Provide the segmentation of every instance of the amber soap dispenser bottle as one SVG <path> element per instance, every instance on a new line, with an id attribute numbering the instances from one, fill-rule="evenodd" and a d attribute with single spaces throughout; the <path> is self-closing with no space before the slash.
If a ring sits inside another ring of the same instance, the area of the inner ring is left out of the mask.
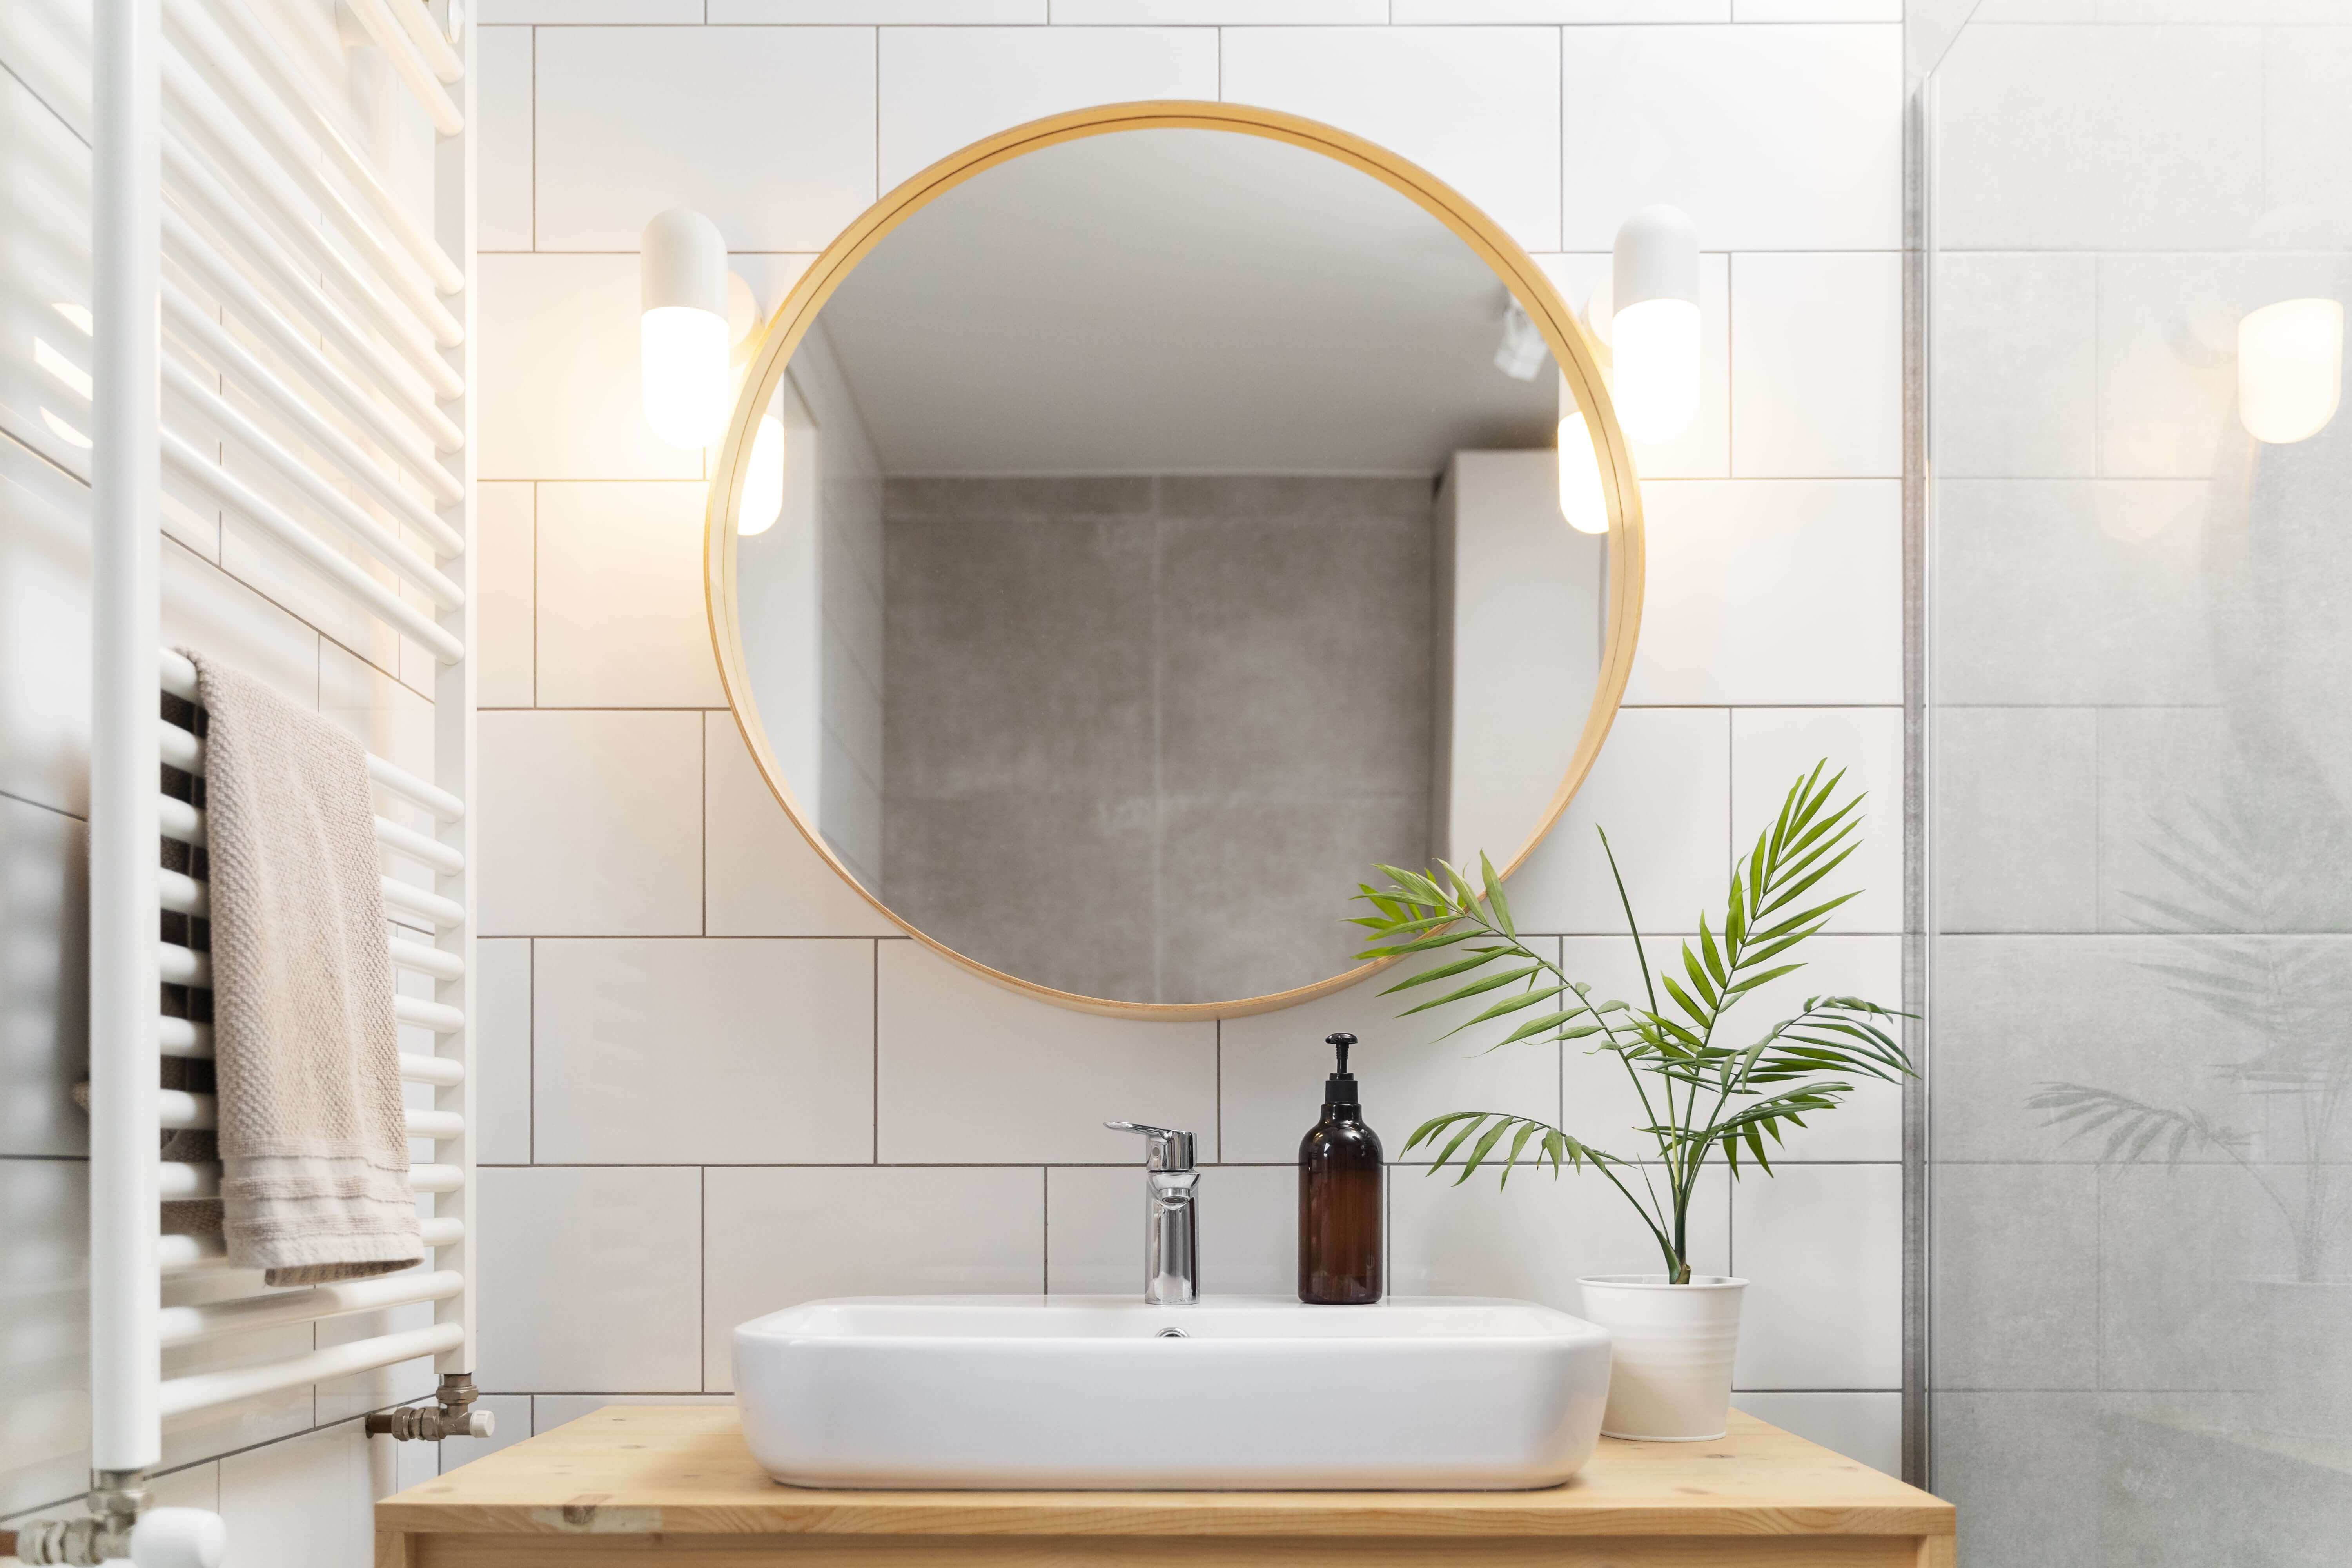
<path id="1" fill-rule="evenodd" d="M 1384 1161 L 1380 1139 L 1363 1121 L 1357 1079 L 1348 1070 L 1348 1052 L 1358 1037 L 1341 1031 L 1326 1038 L 1337 1049 L 1337 1069 L 1328 1077 L 1321 1119 L 1301 1142 L 1298 1170 L 1298 1297 L 1305 1303 L 1354 1305 L 1377 1303 L 1383 1294 Z"/>

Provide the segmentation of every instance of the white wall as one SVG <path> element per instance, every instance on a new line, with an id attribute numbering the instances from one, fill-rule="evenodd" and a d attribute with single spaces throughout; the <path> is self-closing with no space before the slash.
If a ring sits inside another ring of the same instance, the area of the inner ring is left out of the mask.
<path id="1" fill-rule="evenodd" d="M 1210 1288 L 1286 1289 L 1289 1160 L 1315 1110 L 1324 1032 L 1360 1033 L 1370 1112 L 1393 1148 L 1421 1116 L 1502 1094 L 1585 1128 L 1625 1125 L 1612 1089 L 1582 1056 L 1436 1047 L 1369 994 L 1218 1026 L 1118 1023 L 1034 1005 L 934 961 L 835 884 L 774 808 L 716 699 L 698 586 L 699 517 L 671 499 L 699 461 L 656 446 L 635 417 L 634 235 L 654 210 L 685 202 L 716 219 L 765 305 L 877 193 L 976 136 L 1087 102 L 1175 96 L 1258 102 L 1326 120 L 1383 142 L 1456 184 L 1507 226 L 1580 301 L 1623 215 L 1650 200 L 1684 205 L 1703 236 L 1708 350 L 1705 412 L 1690 436 L 1646 452 L 1652 587 L 1641 662 L 1599 773 L 1517 889 L 1522 913 L 1600 984 L 1631 978 L 1591 828 L 1609 826 L 1645 922 L 1675 932 L 1723 893 L 1737 833 L 1754 834 L 1796 770 L 1827 752 L 1874 791 L 1874 841 L 1856 865 L 1868 889 L 1820 947 L 1818 984 L 1896 998 L 1900 893 L 1900 5 L 1887 1 L 1627 0 L 1596 26 L 1583 0 L 487 0 L 485 79 L 485 300 L 484 485 L 519 515 L 580 489 L 635 501 L 625 553 L 604 536 L 541 534 L 537 575 L 519 551 L 499 602 L 537 616 L 537 710 L 486 713 L 485 926 L 514 981 L 493 1078 L 513 1095 L 486 1188 L 486 1386 L 539 1395 L 541 1425 L 581 1395 L 723 1391 L 731 1323 L 812 1293 L 889 1290 L 1125 1289 L 1139 1268 L 1131 1146 L 1097 1125 L 1107 1115 L 1171 1120 L 1202 1131 Z M 1708 1247 L 1757 1283 L 1738 1378 L 1753 1408 L 1893 1467 L 1899 1376 L 1900 1127 L 1891 1094 L 1807 1134 L 1780 1176 L 1709 1200 Z M 1614 1199 L 1574 1181 L 1457 1189 L 1398 1173 L 1391 1257 L 1400 1290 L 1505 1291 L 1570 1302 L 1579 1271 L 1649 1264 Z M 590 626 L 605 643 L 592 668 L 571 661 Z"/>
<path id="2" fill-rule="evenodd" d="M 60 1509 L 78 1514 L 88 1476 L 87 1122 L 68 1091 L 85 1074 L 85 868 L 90 646 L 87 467 L 88 404 L 71 382 L 36 360 L 36 339 L 63 363 L 87 368 L 89 339 L 56 305 L 89 306 L 89 5 L 80 0 L 15 0 L 0 13 L 0 1524 Z M 351 730 L 373 752 L 431 776 L 431 658 L 356 614 L 238 522 L 198 504 L 174 479 L 168 487 L 161 567 L 163 638 L 233 663 Z M 365 1411 L 430 1393 L 429 1362 L 289 1391 L 166 1425 L 161 1501 L 217 1508 L 227 1516 L 240 1568 L 356 1568 L 371 1557 L 368 1507 L 374 1497 L 433 1471 L 433 1449 L 364 1438 L 357 1420 Z M 166 1373 L 268 1360 L 411 1323 L 414 1309 L 243 1336 L 167 1354 Z M 429 125 L 403 123 L 394 109 L 394 186 L 415 197 L 415 153 L 432 145 Z M 331 33 L 331 7 L 316 0 L 264 0 L 264 13 Z M 257 1275 L 168 1286 L 167 1302 L 258 1289 Z M 193 410 L 168 402 L 167 417 L 189 430 Z"/>

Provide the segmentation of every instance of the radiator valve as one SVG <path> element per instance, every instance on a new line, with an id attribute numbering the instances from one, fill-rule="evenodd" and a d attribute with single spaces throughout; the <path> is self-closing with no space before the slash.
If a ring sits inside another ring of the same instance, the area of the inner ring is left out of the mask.
<path id="1" fill-rule="evenodd" d="M 369 1436 L 388 1436 L 398 1441 L 436 1442 L 451 1437 L 490 1437 L 494 1432 L 494 1414 L 473 1408 L 478 1394 L 468 1373 L 443 1374 L 436 1404 L 407 1406 L 368 1415 L 363 1427 Z"/>

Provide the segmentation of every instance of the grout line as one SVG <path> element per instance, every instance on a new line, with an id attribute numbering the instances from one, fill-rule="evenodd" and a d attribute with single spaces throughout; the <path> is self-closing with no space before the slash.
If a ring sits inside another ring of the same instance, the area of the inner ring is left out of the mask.
<path id="1" fill-rule="evenodd" d="M 869 1163 L 879 1165 L 879 961 L 880 939 L 873 939 L 870 943 L 869 962 L 870 996 L 870 1101 L 871 1121 L 869 1153 Z"/>
<path id="2" fill-rule="evenodd" d="M 704 1392 L 709 1392 L 708 1294 L 709 1269 L 708 1184 L 709 1168 L 698 1169 L 698 1384 Z"/>
<path id="3" fill-rule="evenodd" d="M 527 1153 L 529 1164 L 536 1165 L 536 939 L 526 939 L 526 999 L 529 1016 L 526 1028 L 528 1077 L 526 1100 L 527 1122 Z"/>

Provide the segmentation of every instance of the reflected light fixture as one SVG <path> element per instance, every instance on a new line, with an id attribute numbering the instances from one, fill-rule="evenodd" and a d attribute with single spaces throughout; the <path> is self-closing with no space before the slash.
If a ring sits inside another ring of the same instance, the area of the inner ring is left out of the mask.
<path id="1" fill-rule="evenodd" d="M 2344 330 L 2344 306 L 2334 299 L 2311 298 L 2280 301 L 2248 313 L 2238 326 L 2238 385 L 2240 419 L 2246 431 L 2262 443 L 2284 445 L 2300 442 L 2321 431 L 2332 419 L 2340 402 Z"/>
<path id="2" fill-rule="evenodd" d="M 1562 518 L 1573 528 L 1587 534 L 1606 534 L 1610 525 L 1605 495 L 1593 437 L 1564 374 L 1559 377 L 1559 405 L 1562 413 L 1557 428 L 1557 457 L 1559 504 Z"/>
<path id="3" fill-rule="evenodd" d="M 1634 213 L 1621 227 L 1615 239 L 1608 300 L 1606 337 L 1612 350 L 1612 395 L 1621 426 L 1631 439 L 1646 444 L 1664 443 L 1680 435 L 1695 419 L 1699 405 L 1701 352 L 1698 248 L 1696 228 L 1687 216 L 1672 205 L 1655 205 Z"/>
<path id="4" fill-rule="evenodd" d="M 644 411 L 648 423 L 662 440 L 675 447 L 700 448 L 718 439 L 723 426 L 730 391 L 727 260 L 723 238 L 711 220 L 688 209 L 674 208 L 657 215 L 645 228 L 641 243 L 641 374 Z"/>
<path id="5" fill-rule="evenodd" d="M 1501 338 L 1493 361 L 1494 366 L 1516 381 L 1533 382 L 1551 355 L 1540 331 L 1517 298 L 1507 294 Z"/>
<path id="6" fill-rule="evenodd" d="M 761 416 L 751 448 L 737 519 L 737 534 L 748 537 L 764 532 L 777 521 L 782 509 L 784 483 L 784 430 L 781 419 L 772 412 Z"/>

